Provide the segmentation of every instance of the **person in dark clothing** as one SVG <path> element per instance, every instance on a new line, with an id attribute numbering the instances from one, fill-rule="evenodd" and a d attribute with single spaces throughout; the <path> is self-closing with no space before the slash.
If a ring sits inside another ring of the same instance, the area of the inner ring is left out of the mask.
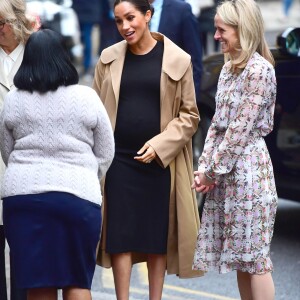
<path id="1" fill-rule="evenodd" d="M 92 66 L 92 30 L 94 25 L 99 23 L 100 19 L 101 9 L 100 5 L 102 0 L 88 0 L 90 1 L 82 0 L 73 0 L 73 8 L 78 16 L 81 34 L 81 41 L 84 47 L 83 60 L 83 75 L 89 73 Z"/>
<path id="2" fill-rule="evenodd" d="M 102 0 L 101 3 L 101 16 L 99 26 L 100 24 L 100 36 L 99 55 L 101 54 L 102 50 L 112 45 L 117 42 L 121 41 L 122 38 L 118 31 L 115 23 L 113 11 L 112 6 L 113 4 L 111 0 Z"/>
<path id="3" fill-rule="evenodd" d="M 191 56 L 193 67 L 193 75 L 196 95 L 196 99 L 199 109 L 201 80 L 202 70 L 202 50 L 201 41 L 199 37 L 198 23 L 196 17 L 194 16 L 190 5 L 184 1 L 180 0 L 148 0 L 153 6 L 155 11 L 154 18 L 150 24 L 150 30 L 159 32 L 163 34 L 173 41 L 178 46 L 181 48 Z"/>
<path id="4" fill-rule="evenodd" d="M 203 54 L 206 55 L 208 54 L 208 40 L 211 35 L 212 37 L 214 47 L 213 49 L 216 53 L 219 49 L 219 43 L 213 38 L 214 32 L 215 34 L 214 18 L 216 10 L 216 8 L 221 1 L 222 0 L 214 0 L 214 5 L 210 7 L 206 7 L 202 9 L 198 17 L 200 36 L 203 48 Z"/>

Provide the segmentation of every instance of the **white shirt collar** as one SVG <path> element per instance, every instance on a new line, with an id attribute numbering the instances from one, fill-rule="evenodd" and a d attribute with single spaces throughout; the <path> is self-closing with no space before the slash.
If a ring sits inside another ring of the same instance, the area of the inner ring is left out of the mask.
<path id="1" fill-rule="evenodd" d="M 10 54 L 7 54 L 2 48 L 1 46 L 0 49 L 0 54 L 3 58 L 8 57 L 9 57 L 15 62 L 20 54 L 24 48 L 24 45 L 20 43 Z"/>
<path id="2" fill-rule="evenodd" d="M 14 64 L 17 60 L 19 56 L 22 52 L 24 48 L 24 45 L 20 43 L 10 54 L 7 54 L 0 46 L 0 58 L 3 65 L 3 68 L 6 75 L 8 75 L 12 69 Z"/>

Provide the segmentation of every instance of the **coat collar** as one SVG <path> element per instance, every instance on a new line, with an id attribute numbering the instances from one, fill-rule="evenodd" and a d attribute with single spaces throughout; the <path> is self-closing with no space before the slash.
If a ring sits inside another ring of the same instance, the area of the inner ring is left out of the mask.
<path id="1" fill-rule="evenodd" d="M 162 70 L 171 78 L 176 81 L 179 81 L 185 73 L 191 63 L 191 59 L 189 55 L 176 45 L 169 39 L 165 36 L 159 33 L 152 32 L 151 34 L 155 39 L 164 43 L 164 52 L 163 57 Z M 127 41 L 122 41 L 114 45 L 105 49 L 102 53 L 100 59 L 103 64 L 107 64 L 115 62 L 121 62 L 122 68 L 127 48 Z"/>

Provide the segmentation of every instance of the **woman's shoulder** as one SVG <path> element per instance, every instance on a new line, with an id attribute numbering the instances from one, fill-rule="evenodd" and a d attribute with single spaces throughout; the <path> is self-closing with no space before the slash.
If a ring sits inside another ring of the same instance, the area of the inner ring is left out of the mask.
<path id="1" fill-rule="evenodd" d="M 64 86 L 59 88 L 58 93 L 59 93 L 58 98 L 62 101 L 66 101 L 66 104 L 75 108 L 80 111 L 92 113 L 92 115 L 102 115 L 106 110 L 100 98 L 94 89 L 88 86 L 80 84 L 71 85 L 66 87 Z"/>
<path id="2" fill-rule="evenodd" d="M 275 70 L 272 64 L 264 58 L 258 53 L 255 53 L 249 61 L 245 69 L 242 74 L 241 78 L 244 82 L 244 89 L 256 89 L 260 87 L 262 88 L 262 90 L 275 92 L 276 88 L 276 79 Z M 272 99 L 274 98 L 269 98 Z"/>
<path id="3" fill-rule="evenodd" d="M 176 57 L 180 59 L 183 59 L 190 62 L 191 61 L 191 57 L 188 53 L 178 46 L 171 40 L 166 36 L 161 33 L 157 32 L 151 32 L 152 37 L 158 41 L 163 43 L 164 45 L 164 50 L 166 53 L 167 54 L 166 57 L 169 57 L 170 55 Z"/>
<path id="4" fill-rule="evenodd" d="M 258 71 L 264 70 L 269 71 L 273 71 L 274 69 L 273 65 L 268 61 L 261 55 L 257 52 L 255 52 L 251 58 L 250 58 L 246 67 L 248 70 L 253 72 Z"/>
<path id="5" fill-rule="evenodd" d="M 32 93 L 29 92 L 24 90 L 21 90 L 17 88 L 14 88 L 11 90 L 5 95 L 4 100 L 5 101 L 14 101 L 23 100 L 30 96 Z"/>
<path id="6" fill-rule="evenodd" d="M 125 40 L 123 40 L 104 49 L 101 53 L 99 61 L 100 61 L 104 64 L 106 64 L 110 63 L 116 59 L 123 55 L 125 55 L 127 47 L 127 44 Z"/>
<path id="7" fill-rule="evenodd" d="M 58 91 L 59 93 L 68 94 L 68 93 L 73 95 L 76 98 L 80 99 L 85 99 L 88 101 L 97 101 L 99 100 L 100 102 L 100 99 L 95 90 L 92 88 L 86 85 L 79 84 L 75 84 L 65 87 L 66 86 L 60 87 L 60 89 Z"/>
<path id="8" fill-rule="evenodd" d="M 164 47 L 163 59 L 163 63 L 162 68 L 173 80 L 178 81 L 183 77 L 187 70 L 190 65 L 191 67 L 191 57 L 189 54 L 179 47 L 172 41 L 161 33 L 157 33 L 151 32 L 152 36 L 157 40 L 163 43 Z"/>

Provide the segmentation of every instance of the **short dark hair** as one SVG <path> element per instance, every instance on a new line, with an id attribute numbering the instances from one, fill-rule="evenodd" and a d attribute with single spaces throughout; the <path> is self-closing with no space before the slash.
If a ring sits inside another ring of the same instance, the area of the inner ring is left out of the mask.
<path id="1" fill-rule="evenodd" d="M 153 7 L 149 2 L 148 0 L 115 0 L 114 5 L 114 7 L 119 4 L 123 2 L 127 2 L 131 3 L 134 7 L 144 15 L 145 15 L 148 10 L 152 11 L 151 12 L 152 17 L 154 13 L 154 9 Z"/>
<path id="2" fill-rule="evenodd" d="M 49 29 L 42 29 L 31 34 L 25 46 L 24 55 L 23 60 L 19 69 L 14 78 L 14 84 L 19 89 L 31 92 L 36 91 L 43 93 L 56 90 L 60 86 L 67 86 L 77 84 L 79 80 L 78 72 L 72 63 L 69 55 L 63 44 L 62 36 L 60 34 Z"/>

